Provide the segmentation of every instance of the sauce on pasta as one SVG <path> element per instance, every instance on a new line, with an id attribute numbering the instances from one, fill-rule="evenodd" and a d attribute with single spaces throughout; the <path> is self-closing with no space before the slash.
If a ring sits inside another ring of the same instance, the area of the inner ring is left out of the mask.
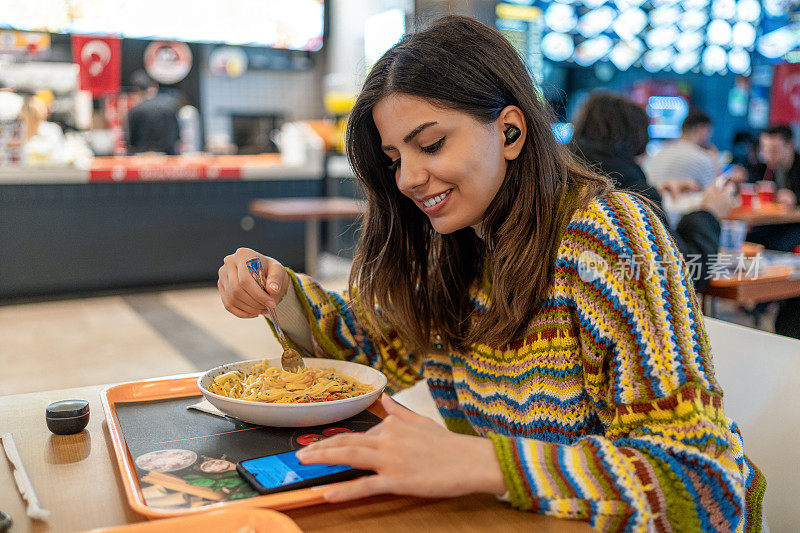
<path id="1" fill-rule="evenodd" d="M 237 399 L 270 403 L 304 403 L 329 401 L 359 396 L 372 391 L 371 387 L 362 383 L 351 377 L 339 373 L 329 368 L 308 368 L 295 372 L 288 371 L 274 367 L 269 367 L 265 361 L 256 365 L 246 374 L 239 371 L 231 371 L 216 377 L 210 385 L 209 390 L 216 394 Z"/>

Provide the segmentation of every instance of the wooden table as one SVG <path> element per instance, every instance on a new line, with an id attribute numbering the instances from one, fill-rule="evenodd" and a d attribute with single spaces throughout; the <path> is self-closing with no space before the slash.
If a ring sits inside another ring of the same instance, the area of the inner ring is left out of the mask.
<path id="1" fill-rule="evenodd" d="M 800 222 L 800 207 L 780 209 L 758 209 L 760 210 L 736 208 L 725 218 L 732 220 L 737 220 L 745 222 L 751 227 L 769 225 L 796 223 Z"/>
<path id="2" fill-rule="evenodd" d="M 765 257 L 768 264 L 772 262 L 774 266 L 768 266 L 766 270 L 759 272 L 760 276 L 756 279 L 748 279 L 745 275 L 738 279 L 734 277 L 722 279 L 712 279 L 701 294 L 703 313 L 709 316 L 715 316 L 713 298 L 721 298 L 734 301 L 741 305 L 752 306 L 759 303 L 776 301 L 800 296 L 800 275 L 795 264 L 791 261 L 787 264 L 783 256 L 794 258 L 793 254 L 768 250 L 758 252 Z M 755 321 L 758 326 L 758 318 L 756 314 Z"/>
<path id="3" fill-rule="evenodd" d="M 0 509 L 10 514 L 15 522 L 11 533 L 34 532 L 82 531 L 89 529 L 144 521 L 144 517 L 133 512 L 127 506 L 100 400 L 105 385 L 0 397 L 0 433 L 11 431 L 41 504 L 52 513 L 49 523 L 31 521 L 25 513 L 24 503 L 17 492 L 5 454 L 0 453 Z M 488 495 L 473 495 L 467 497 L 439 500 L 404 497 L 382 496 L 345 504 L 324 505 L 285 511 L 306 532 L 368 531 L 373 532 L 497 531 L 501 532 L 531 530 L 541 531 L 592 532 L 587 523 L 562 520 L 518 511 Z M 87 430 L 77 435 L 63 436 L 51 434 L 46 427 L 44 417 L 45 407 L 54 400 L 82 398 L 90 402 L 91 417 Z"/>
<path id="4" fill-rule="evenodd" d="M 701 294 L 701 304 L 703 312 L 706 316 L 716 317 L 716 303 L 714 298 L 721 298 L 734 301 L 740 305 L 753 306 L 760 303 L 781 300 L 800 296 L 800 278 L 788 279 L 755 281 L 745 280 L 739 283 L 728 283 L 723 286 L 714 285 L 713 279 Z M 753 311 L 752 318 L 755 326 L 760 327 L 761 314 Z"/>
<path id="5" fill-rule="evenodd" d="M 729 283 L 722 286 L 715 286 L 713 280 L 703 291 L 703 296 L 717 297 L 732 300 L 744 305 L 751 305 L 764 302 L 768 302 L 800 296 L 800 279 L 791 279 L 786 279 L 758 281 L 744 280 L 739 283 Z"/>
<path id="6" fill-rule="evenodd" d="M 328 198 L 297 198 L 257 199 L 250 202 L 248 211 L 254 216 L 281 221 L 306 221 L 305 250 L 305 271 L 312 277 L 316 276 L 319 246 L 319 221 L 328 220 L 359 217 L 367 212 L 366 203 L 350 198 L 330 197 Z"/>

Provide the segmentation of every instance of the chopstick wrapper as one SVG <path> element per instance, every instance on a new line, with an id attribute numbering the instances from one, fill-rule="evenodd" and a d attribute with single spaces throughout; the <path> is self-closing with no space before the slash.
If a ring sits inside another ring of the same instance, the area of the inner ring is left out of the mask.
<path id="1" fill-rule="evenodd" d="M 50 515 L 50 511 L 44 509 L 40 506 L 36 495 L 32 485 L 24 467 L 11 433 L 6 433 L 0 436 L 7 457 L 12 466 L 14 479 L 18 489 L 22 497 L 27 503 L 27 515 L 35 519 L 44 521 L 48 519 Z"/>

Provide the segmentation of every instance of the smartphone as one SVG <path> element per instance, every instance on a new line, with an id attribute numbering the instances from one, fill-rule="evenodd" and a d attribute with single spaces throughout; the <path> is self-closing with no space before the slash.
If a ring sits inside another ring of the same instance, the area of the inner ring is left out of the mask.
<path id="1" fill-rule="evenodd" d="M 731 163 L 724 165 L 720 170 L 720 176 L 727 177 L 731 177 L 736 166 L 735 164 Z"/>
<path id="2" fill-rule="evenodd" d="M 242 461 L 237 464 L 237 470 L 242 477 L 248 481 L 255 490 L 261 494 L 268 494 L 342 481 L 374 473 L 373 471 L 355 469 L 344 465 L 312 464 L 301 464 L 297 458 L 295 451 L 256 458 Z"/>

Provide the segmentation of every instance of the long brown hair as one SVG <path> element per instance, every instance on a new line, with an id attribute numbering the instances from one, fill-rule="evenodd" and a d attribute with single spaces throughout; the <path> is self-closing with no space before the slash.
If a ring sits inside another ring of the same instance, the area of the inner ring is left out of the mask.
<path id="1" fill-rule="evenodd" d="M 574 211 L 611 188 L 607 179 L 582 167 L 566 148 L 556 142 L 550 127 L 552 113 L 532 84 L 528 71 L 508 41 L 493 29 L 471 18 L 445 15 L 424 30 L 408 35 L 384 54 L 372 68 L 349 116 L 346 140 L 347 154 L 369 202 L 348 285 L 372 325 L 394 329 L 411 349 L 429 350 L 433 332 L 440 335 L 443 345 L 461 352 L 476 341 L 497 348 L 511 341 L 528 325 L 534 306 L 544 297 L 554 275 L 556 253 L 564 228 Z M 381 151 L 381 141 L 372 113 L 375 104 L 392 93 L 419 97 L 443 107 L 467 113 L 482 123 L 492 122 L 509 105 L 520 107 L 526 119 L 527 135 L 520 156 L 509 162 L 503 184 L 487 210 L 482 223 L 483 241 L 468 227 L 449 234 L 437 234 L 426 215 L 398 190 L 388 157 Z M 473 328 L 469 325 L 474 307 L 469 298 L 470 283 L 479 275 L 484 259 L 488 261 L 488 272 L 492 285 L 489 305 Z"/>

